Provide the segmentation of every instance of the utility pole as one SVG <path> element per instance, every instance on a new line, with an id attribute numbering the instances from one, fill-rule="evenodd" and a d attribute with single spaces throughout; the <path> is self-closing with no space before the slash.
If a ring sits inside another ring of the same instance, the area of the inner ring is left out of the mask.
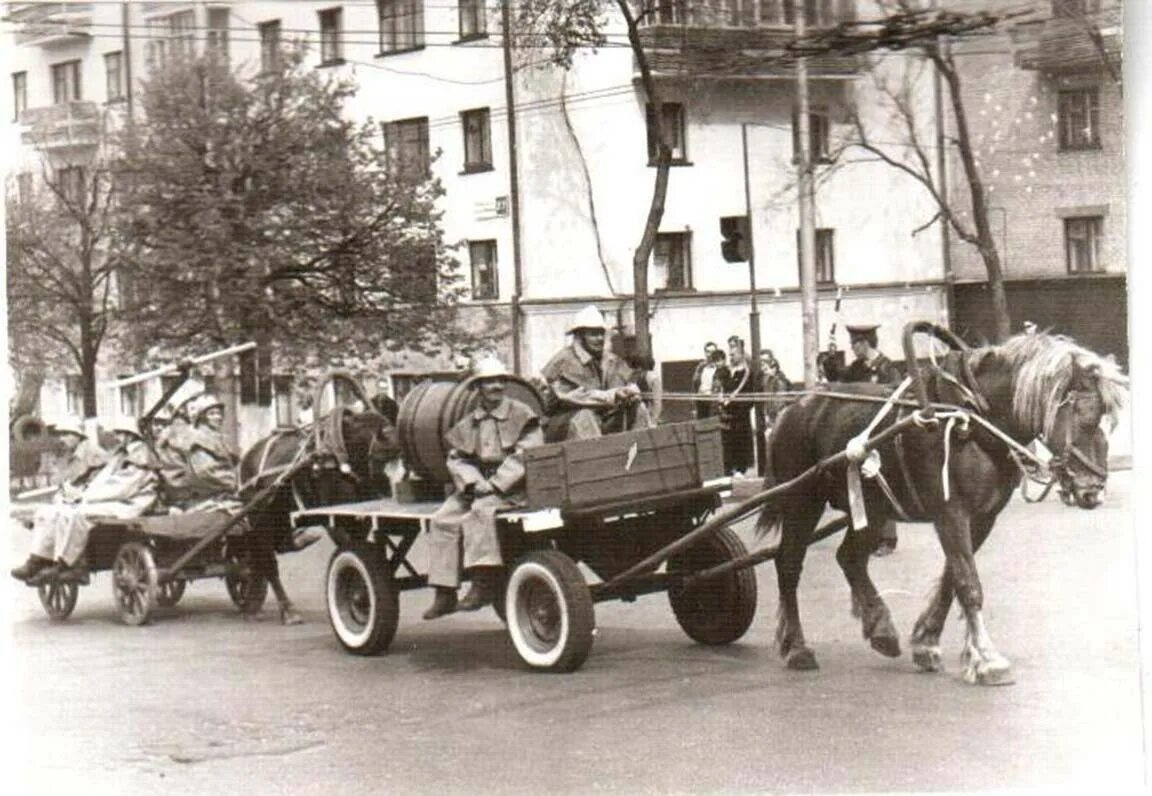
<path id="1" fill-rule="evenodd" d="M 520 191 L 519 180 L 515 96 L 514 92 L 511 44 L 511 28 L 509 0 L 501 0 L 501 11 L 503 62 L 507 120 L 510 186 L 509 190 L 514 284 L 510 307 L 512 326 L 512 372 L 518 375 L 522 372 L 521 351 L 521 309 L 520 304 L 523 286 L 520 218 Z"/>
<path id="2" fill-rule="evenodd" d="M 798 188 L 800 231 L 800 276 L 805 385 L 810 388 L 816 385 L 818 378 L 816 359 L 818 352 L 818 316 L 816 282 L 814 210 L 810 138 L 810 104 L 806 55 L 799 55 L 796 62 L 796 86 L 798 98 Z M 797 41 L 802 40 L 806 34 L 805 5 L 798 3 L 794 15 L 794 36 Z"/>
<path id="3" fill-rule="evenodd" d="M 748 137 L 748 123 L 741 124 L 747 238 L 745 242 L 748 261 L 750 293 L 750 334 L 751 358 L 748 364 L 750 381 L 752 385 L 751 392 L 760 392 L 761 380 L 759 356 L 761 351 L 760 326 L 755 270 L 755 255 L 753 223 L 750 184 Z M 757 401 L 753 403 L 756 459 L 762 474 L 764 470 L 765 450 L 763 433 L 764 423 L 764 416 L 761 403 Z M 740 411 L 739 404 L 736 411 Z"/>

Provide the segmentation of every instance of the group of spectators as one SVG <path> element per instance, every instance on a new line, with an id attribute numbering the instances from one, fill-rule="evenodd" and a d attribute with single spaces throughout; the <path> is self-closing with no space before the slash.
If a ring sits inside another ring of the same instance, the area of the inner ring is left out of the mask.
<path id="1" fill-rule="evenodd" d="M 156 413 L 146 435 L 135 418 L 123 418 L 111 428 L 117 442 L 111 451 L 106 451 L 88 437 L 78 420 L 65 420 L 51 428 L 64 452 L 54 478 L 57 487 L 49 502 L 38 507 L 33 514 L 31 554 L 25 563 L 10 572 L 13 577 L 25 581 L 70 570 L 84 577 L 88 571 L 84 553 L 90 532 L 100 519 L 131 519 L 162 510 L 175 513 L 235 503 L 237 455 L 223 432 L 224 404 L 212 394 L 200 393 Z"/>

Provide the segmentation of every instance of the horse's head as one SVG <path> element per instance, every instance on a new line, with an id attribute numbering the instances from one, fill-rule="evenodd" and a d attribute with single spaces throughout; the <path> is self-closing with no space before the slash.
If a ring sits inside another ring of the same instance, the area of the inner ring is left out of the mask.
<path id="1" fill-rule="evenodd" d="M 1099 356 L 1060 335 L 1036 334 L 1013 337 L 1003 347 L 1013 365 L 1014 413 L 1017 425 L 1029 430 L 1032 437 L 1041 439 L 1054 456 L 1050 466 L 1064 492 L 1081 508 L 1092 509 L 1099 505 L 1101 493 L 1107 481 L 1108 444 L 1104 424 L 1106 417 L 1113 429 L 1127 394 L 1127 381 L 1114 361 Z"/>
<path id="2" fill-rule="evenodd" d="M 318 502 L 324 504 L 370 498 L 385 493 L 387 482 L 383 466 L 401 453 L 396 426 L 378 411 L 353 412 L 342 408 L 334 416 L 327 415 L 319 421 L 316 448 L 319 454 L 313 467 L 312 480 Z"/>

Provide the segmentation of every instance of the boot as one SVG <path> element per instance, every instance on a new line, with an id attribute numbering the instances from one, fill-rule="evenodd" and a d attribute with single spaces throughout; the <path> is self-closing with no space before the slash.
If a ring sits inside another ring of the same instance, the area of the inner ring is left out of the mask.
<path id="1" fill-rule="evenodd" d="M 471 585 L 469 591 L 459 603 L 458 610 L 465 611 L 475 611 L 492 604 L 495 598 L 499 584 L 499 570 L 495 568 L 478 568 L 473 572 Z"/>
<path id="2" fill-rule="evenodd" d="M 10 571 L 11 576 L 22 581 L 26 581 L 40 573 L 47 568 L 53 565 L 53 561 L 33 554 L 27 560 L 23 565 Z"/>
<path id="3" fill-rule="evenodd" d="M 449 587 L 435 586 L 435 597 L 431 606 L 424 612 L 423 619 L 430 620 L 450 614 L 457 610 L 457 596 L 456 589 Z"/>

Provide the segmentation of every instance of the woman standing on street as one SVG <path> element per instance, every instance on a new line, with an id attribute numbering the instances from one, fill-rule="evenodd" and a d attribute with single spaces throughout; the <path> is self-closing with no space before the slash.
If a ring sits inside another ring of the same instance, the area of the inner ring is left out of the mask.
<path id="1" fill-rule="evenodd" d="M 721 405 L 723 415 L 726 419 L 723 441 L 726 465 L 729 474 L 742 475 L 753 467 L 752 449 L 751 404 L 740 400 L 748 385 L 750 372 L 743 341 L 740 337 L 734 335 L 728 339 L 729 349 L 729 360 L 724 400 Z"/>

